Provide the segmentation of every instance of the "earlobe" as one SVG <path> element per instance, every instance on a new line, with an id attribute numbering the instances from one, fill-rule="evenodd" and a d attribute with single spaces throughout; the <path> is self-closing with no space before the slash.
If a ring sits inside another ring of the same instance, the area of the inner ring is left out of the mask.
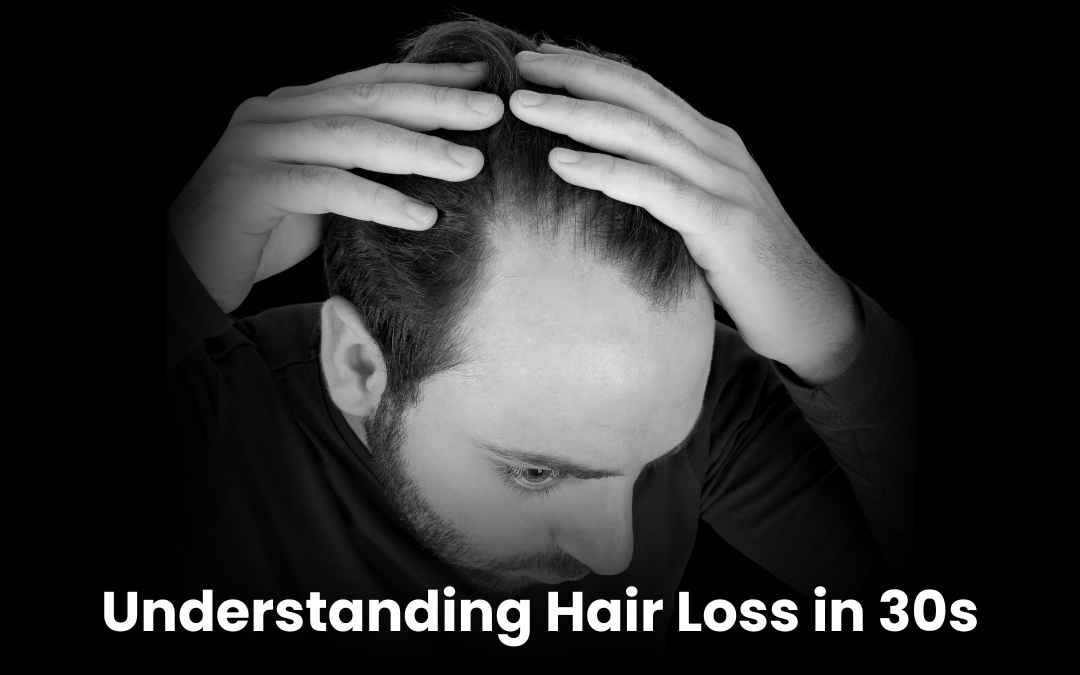
<path id="1" fill-rule="evenodd" d="M 334 296 L 325 302 L 321 309 L 321 363 L 331 398 L 343 413 L 362 418 L 369 416 L 379 404 L 386 384 L 386 372 L 384 360 L 380 350 L 361 319 L 355 306 L 340 296 Z"/>

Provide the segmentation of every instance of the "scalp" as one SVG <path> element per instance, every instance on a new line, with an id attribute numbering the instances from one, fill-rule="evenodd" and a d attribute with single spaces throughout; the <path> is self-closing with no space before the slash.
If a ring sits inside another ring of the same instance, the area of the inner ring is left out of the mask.
<path id="1" fill-rule="evenodd" d="M 353 303 L 388 361 L 388 397 L 408 406 L 417 399 L 420 383 L 440 372 L 464 364 L 469 359 L 466 321 L 480 294 L 494 284 L 492 270 L 507 234 L 546 244 L 549 250 L 576 260 L 576 273 L 587 281 L 590 265 L 612 274 L 652 312 L 670 311 L 693 298 L 703 278 L 680 236 L 643 209 L 562 180 L 548 165 L 548 154 L 557 147 L 589 151 L 587 147 L 563 135 L 522 122 L 510 112 L 508 97 L 519 88 L 557 92 L 522 79 L 513 57 L 519 50 L 538 51 L 537 41 L 495 24 L 471 17 L 430 27 L 403 43 L 401 62 L 420 64 L 485 62 L 487 71 L 476 90 L 501 96 L 507 111 L 495 125 L 481 130 L 435 130 L 431 135 L 482 151 L 485 163 L 475 178 L 455 183 L 417 175 L 357 173 L 438 209 L 438 219 L 427 231 L 409 231 L 333 216 L 327 224 L 324 252 L 328 289 L 332 295 L 341 295 Z"/>

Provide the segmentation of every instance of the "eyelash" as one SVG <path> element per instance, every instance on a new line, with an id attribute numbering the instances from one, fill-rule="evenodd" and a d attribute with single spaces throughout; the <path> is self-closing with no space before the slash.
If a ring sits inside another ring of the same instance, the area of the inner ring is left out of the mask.
<path id="1" fill-rule="evenodd" d="M 496 468 L 506 484 L 524 497 L 540 497 L 548 495 L 561 484 L 564 475 L 556 469 L 543 469 L 536 467 L 520 467 L 504 465 Z M 522 482 L 524 472 L 529 470 L 550 472 L 552 480 L 545 484 L 532 487 Z"/>
<path id="2" fill-rule="evenodd" d="M 526 498 L 547 496 L 555 489 L 560 486 L 565 476 L 562 472 L 554 469 L 545 469 L 537 467 L 521 467 L 506 465 L 501 465 L 495 468 L 509 488 L 516 491 L 522 496 Z M 531 486 L 522 482 L 524 471 L 534 470 L 550 472 L 551 482 L 538 486 Z M 657 462 L 648 464 L 643 470 L 642 475 L 649 475 L 660 464 Z"/>

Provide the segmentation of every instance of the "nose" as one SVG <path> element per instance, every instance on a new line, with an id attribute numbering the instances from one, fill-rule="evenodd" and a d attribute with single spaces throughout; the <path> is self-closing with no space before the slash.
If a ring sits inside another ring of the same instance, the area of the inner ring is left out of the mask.
<path id="1" fill-rule="evenodd" d="M 586 502 L 574 505 L 572 512 L 560 524 L 555 533 L 556 544 L 565 552 L 588 566 L 593 572 L 603 575 L 614 575 L 623 572 L 629 565 L 632 558 L 634 541 L 632 521 L 633 482 L 616 479 L 603 479 L 597 483 L 611 482 L 605 489 L 597 489 Z"/>

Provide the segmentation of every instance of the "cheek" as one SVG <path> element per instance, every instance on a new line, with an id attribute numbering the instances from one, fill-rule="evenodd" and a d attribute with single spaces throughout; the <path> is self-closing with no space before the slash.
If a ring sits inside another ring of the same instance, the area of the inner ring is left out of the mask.
<path id="1" fill-rule="evenodd" d="M 434 510 L 489 555 L 503 557 L 542 548 L 550 541 L 551 515 L 547 507 L 549 500 L 524 498 L 504 482 L 504 476 L 496 470 L 498 465 L 480 454 L 444 425 L 427 423 L 420 415 L 410 420 L 408 439 L 402 450 L 409 467 L 409 473 Z"/>

